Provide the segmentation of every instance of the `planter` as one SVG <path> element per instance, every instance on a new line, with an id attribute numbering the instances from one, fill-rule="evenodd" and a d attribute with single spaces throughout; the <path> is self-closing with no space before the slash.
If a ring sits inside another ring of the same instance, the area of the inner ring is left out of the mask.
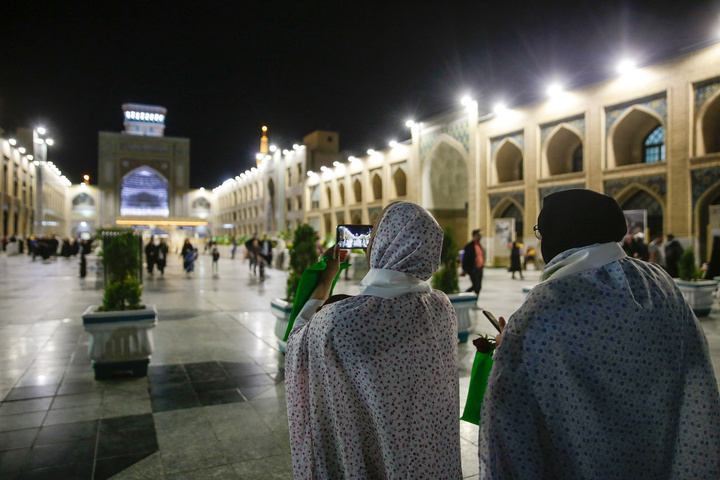
<path id="1" fill-rule="evenodd" d="M 292 303 L 278 298 L 276 298 L 271 301 L 271 312 L 276 317 L 275 334 L 278 339 L 278 345 L 280 352 L 284 354 L 286 351 L 287 346 L 283 339 L 287 329 L 293 305 Z"/>
<path id="2" fill-rule="evenodd" d="M 476 305 L 477 297 L 474 293 L 466 292 L 465 293 L 453 294 L 447 295 L 451 302 L 455 310 L 457 319 L 458 331 L 458 337 L 461 343 L 467 342 L 470 330 L 472 327 L 472 321 L 469 314 L 471 308 Z"/>
<path id="3" fill-rule="evenodd" d="M 90 334 L 89 353 L 95 372 L 96 380 L 107 378 L 113 371 L 124 370 L 131 370 L 137 376 L 146 376 L 148 366 L 153 347 L 151 329 L 157 325 L 157 313 L 154 305 L 147 305 L 144 309 L 138 310 L 103 312 L 97 312 L 98 306 L 94 305 L 88 308 L 82 316 L 84 329 Z"/>
<path id="4" fill-rule="evenodd" d="M 95 254 L 85 254 L 86 264 L 86 280 L 94 283 L 94 288 L 99 289 L 104 288 L 104 270 L 103 257 Z"/>
<path id="5" fill-rule="evenodd" d="M 713 304 L 715 291 L 717 287 L 717 283 L 711 280 L 687 281 L 676 279 L 676 282 L 683 296 L 693 310 L 697 317 L 701 317 L 709 315 Z"/>

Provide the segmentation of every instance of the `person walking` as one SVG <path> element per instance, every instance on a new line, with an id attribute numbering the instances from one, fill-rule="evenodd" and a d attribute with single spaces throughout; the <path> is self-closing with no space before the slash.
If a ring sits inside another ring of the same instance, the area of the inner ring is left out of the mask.
<path id="1" fill-rule="evenodd" d="M 678 262 L 684 251 L 684 249 L 677 239 L 675 239 L 674 235 L 668 233 L 667 238 L 667 243 L 665 247 L 666 272 L 673 278 L 679 278 Z"/>
<path id="2" fill-rule="evenodd" d="M 663 244 L 663 237 L 662 233 L 657 233 L 653 238 L 653 239 L 648 245 L 648 249 L 649 261 L 657 264 L 665 268 L 665 250 Z"/>
<path id="3" fill-rule="evenodd" d="M 627 256 L 618 243 L 627 231 L 622 209 L 612 197 L 581 188 L 554 193 L 545 197 L 537 224 L 543 257 L 547 264 L 537 285 L 510 319 L 498 338 L 482 407 L 479 434 L 479 476 L 480 480 L 537 479 L 711 479 L 720 479 L 720 396 L 703 329 L 671 277 L 658 265 Z"/>
<path id="4" fill-rule="evenodd" d="M 212 258 L 212 272 L 214 273 L 218 273 L 219 268 L 218 263 L 219 257 L 220 259 L 220 254 L 217 245 L 213 245 L 211 252 Z"/>
<path id="5" fill-rule="evenodd" d="M 510 266 L 509 270 L 512 274 L 512 279 L 515 279 L 515 273 L 518 272 L 521 280 L 523 279 L 521 256 L 522 252 L 516 241 L 514 241 L 511 246 L 510 259 Z"/>
<path id="6" fill-rule="evenodd" d="M 164 276 L 164 269 L 166 265 L 167 258 L 168 252 L 168 247 L 166 243 L 164 238 L 160 239 L 160 243 L 157 247 L 156 256 L 156 263 L 157 267 L 161 274 L 161 276 Z"/>
<path id="7" fill-rule="evenodd" d="M 145 248 L 145 253 L 147 266 L 147 270 L 150 275 L 153 275 L 153 272 L 156 261 L 157 251 L 157 247 L 154 243 L 154 240 L 151 238 L 149 242 Z"/>
<path id="8" fill-rule="evenodd" d="M 468 292 L 473 291 L 478 297 L 482 287 L 483 271 L 485 260 L 484 250 L 480 243 L 482 237 L 480 229 L 472 231 L 472 239 L 464 248 L 462 263 L 462 269 L 470 278 L 472 283 L 471 287 L 466 290 Z"/>
<path id="9" fill-rule="evenodd" d="M 332 302 L 328 297 L 346 251 L 334 247 L 323 253 L 328 267 L 320 275 L 319 282 L 295 322 L 287 342 L 285 372 L 290 445 L 295 479 L 461 479 L 459 416 L 457 326 L 455 313 L 446 295 L 430 287 L 428 280 L 439 267 L 443 238 L 443 230 L 427 210 L 410 202 L 390 203 L 378 217 L 367 252 L 370 270 L 361 282 L 359 295 Z"/>
<path id="10" fill-rule="evenodd" d="M 253 232 L 252 237 L 245 242 L 246 254 L 249 261 L 249 270 L 253 271 L 253 275 L 256 273 L 257 263 L 256 247 L 258 240 L 257 236 L 257 232 Z"/>
<path id="11" fill-rule="evenodd" d="M 235 236 L 232 236 L 231 242 L 232 246 L 231 253 L 231 259 L 234 259 L 236 253 L 237 247 L 237 240 Z"/>

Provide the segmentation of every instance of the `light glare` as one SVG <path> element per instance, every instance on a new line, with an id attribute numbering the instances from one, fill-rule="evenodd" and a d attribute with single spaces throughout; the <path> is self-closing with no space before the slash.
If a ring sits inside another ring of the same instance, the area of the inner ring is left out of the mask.
<path id="1" fill-rule="evenodd" d="M 624 75 L 630 73 L 636 69 L 636 65 L 635 62 L 629 59 L 625 59 L 618 63 L 617 71 L 622 75 Z"/>
<path id="2" fill-rule="evenodd" d="M 407 120 L 405 124 L 407 128 L 412 128 L 415 124 L 414 120 Z"/>
<path id="3" fill-rule="evenodd" d="M 392 140 L 389 142 L 389 146 L 392 148 L 396 147 L 398 143 L 396 142 L 398 141 Z"/>
<path id="4" fill-rule="evenodd" d="M 494 107 L 493 112 L 498 115 L 501 114 L 507 110 L 507 108 L 504 103 L 500 102 L 498 102 Z"/>
<path id="5" fill-rule="evenodd" d="M 45 140 L 45 143 L 50 146 L 52 146 L 54 144 L 54 140 L 50 138 L 49 138 Z"/>
<path id="6" fill-rule="evenodd" d="M 37 131 L 40 135 L 42 135 L 46 134 L 46 129 L 43 127 L 39 127 L 38 126 Z"/>
<path id="7" fill-rule="evenodd" d="M 547 88 L 547 92 L 548 96 L 553 97 L 558 95 L 563 92 L 563 88 L 560 84 L 556 83 L 553 83 Z"/>

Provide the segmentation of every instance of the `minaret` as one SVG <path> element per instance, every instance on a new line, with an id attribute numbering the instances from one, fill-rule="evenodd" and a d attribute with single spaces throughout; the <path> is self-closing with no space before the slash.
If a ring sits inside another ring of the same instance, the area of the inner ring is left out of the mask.
<path id="1" fill-rule="evenodd" d="M 262 129 L 263 135 L 261 139 L 260 152 L 263 156 L 268 154 L 269 150 L 268 145 L 268 139 L 266 134 L 268 129 L 267 126 L 263 126 Z M 259 166 L 262 160 L 263 159 L 259 158 L 257 160 L 257 165 Z"/>

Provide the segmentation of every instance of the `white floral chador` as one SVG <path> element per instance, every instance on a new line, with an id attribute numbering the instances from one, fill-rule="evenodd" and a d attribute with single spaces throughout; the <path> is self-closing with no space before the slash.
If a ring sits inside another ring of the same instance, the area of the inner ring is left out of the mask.
<path id="1" fill-rule="evenodd" d="M 318 302 L 309 302 L 289 338 L 286 360 L 287 405 L 295 479 L 461 479 L 457 366 L 457 327 L 453 309 L 445 294 L 431 289 L 427 281 L 439 266 L 443 232 L 437 223 L 425 209 L 403 201 L 391 206 L 378 226 L 371 252 L 371 270 L 360 285 L 361 294 L 326 306 L 310 317 Z"/>

